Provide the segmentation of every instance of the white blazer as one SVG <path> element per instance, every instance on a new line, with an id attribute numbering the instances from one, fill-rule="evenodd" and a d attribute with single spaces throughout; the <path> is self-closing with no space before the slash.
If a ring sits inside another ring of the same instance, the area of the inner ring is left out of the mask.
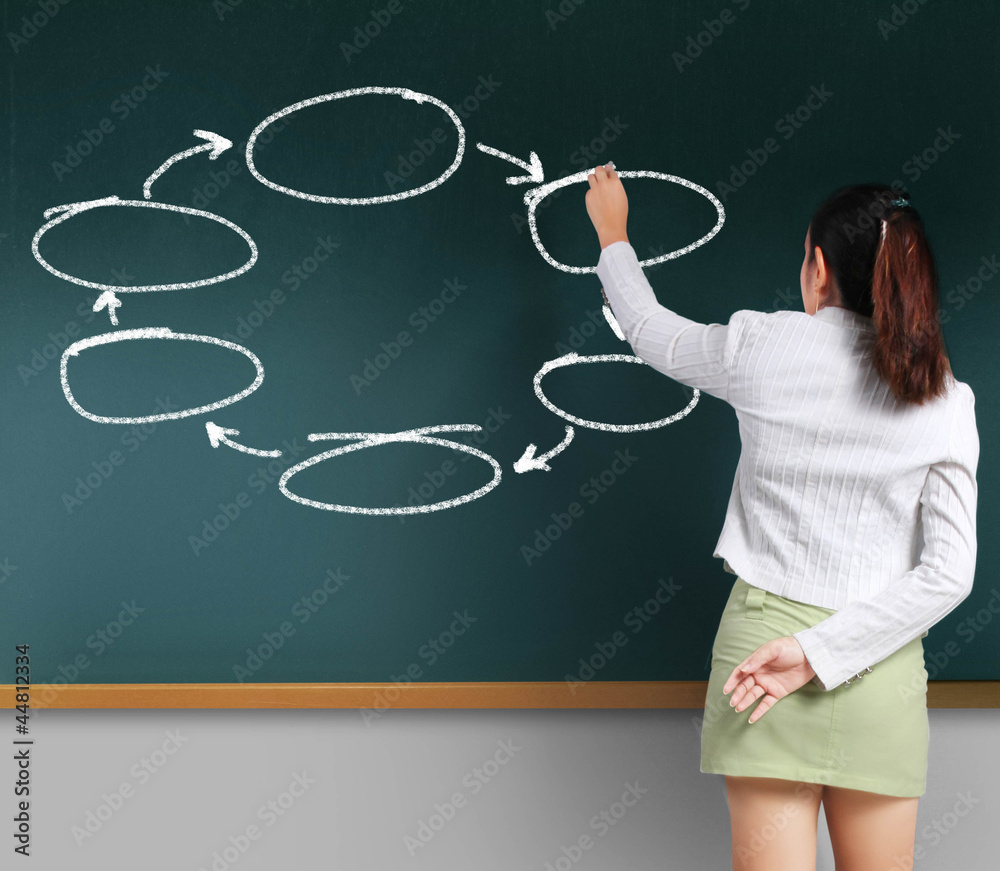
<path id="1" fill-rule="evenodd" d="M 728 402 L 736 411 L 742 447 L 724 524 L 714 554 L 745 582 L 790 599 L 837 610 L 835 614 L 795 634 L 816 674 L 814 683 L 828 691 L 895 652 L 947 615 L 972 592 L 976 562 L 977 468 L 980 448 L 971 387 L 950 377 L 948 394 L 918 406 L 900 403 L 874 370 L 870 355 L 876 332 L 871 319 L 841 307 L 823 307 L 813 317 L 802 311 L 735 311 L 726 325 L 697 323 L 658 304 L 630 243 L 617 242 L 603 249 L 596 269 L 616 319 L 637 356 L 668 377 Z"/>

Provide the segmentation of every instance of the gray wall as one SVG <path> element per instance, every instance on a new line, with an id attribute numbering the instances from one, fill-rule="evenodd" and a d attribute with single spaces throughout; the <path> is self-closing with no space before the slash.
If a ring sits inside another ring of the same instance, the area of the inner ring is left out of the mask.
<path id="1" fill-rule="evenodd" d="M 699 772 L 700 710 L 636 711 L 389 711 L 367 725 L 357 711 L 38 711 L 32 718 L 33 869 L 212 869 L 215 851 L 233 862 L 216 861 L 214 871 L 281 868 L 420 869 L 539 869 L 658 869 L 726 869 L 730 867 L 728 812 L 722 777 Z M 976 871 L 995 866 L 996 823 L 1000 815 L 999 711 L 932 710 L 928 792 L 920 801 L 917 843 L 925 854 L 915 864 L 922 871 Z M 638 786 L 641 796 L 604 830 L 591 828 L 590 818 L 619 802 L 629 783 Z M 411 852 L 405 841 L 459 792 L 464 802 L 423 832 L 427 843 Z M 825 821 L 821 811 L 818 871 L 834 869 Z M 587 833 L 593 841 L 577 862 L 556 864 L 563 851 Z M 241 855 L 230 843 L 256 824 L 256 840 L 244 835 Z M 89 811 L 92 835 L 77 843 L 74 826 L 85 832 Z M 5 789 L 4 818 L 13 805 L 11 791 Z"/>

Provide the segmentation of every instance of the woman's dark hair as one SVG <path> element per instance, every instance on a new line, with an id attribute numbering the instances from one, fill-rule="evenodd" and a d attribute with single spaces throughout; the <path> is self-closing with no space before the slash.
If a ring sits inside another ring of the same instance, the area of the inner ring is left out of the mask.
<path id="1" fill-rule="evenodd" d="M 841 187 L 819 206 L 811 220 L 809 262 L 814 262 L 814 248 L 818 245 L 839 289 L 842 306 L 873 319 L 877 331 L 872 357 L 875 369 L 900 401 L 918 404 L 947 392 L 946 376 L 952 373 L 939 321 L 938 277 L 935 263 L 918 211 L 908 204 L 909 196 L 904 190 L 874 183 Z"/>

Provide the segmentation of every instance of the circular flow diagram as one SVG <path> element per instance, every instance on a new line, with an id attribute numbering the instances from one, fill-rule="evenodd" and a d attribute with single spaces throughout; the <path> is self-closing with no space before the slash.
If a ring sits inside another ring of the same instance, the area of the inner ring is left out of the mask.
<path id="1" fill-rule="evenodd" d="M 268 116 L 254 128 L 247 142 L 245 157 L 250 172 L 261 184 L 287 195 L 315 202 L 340 205 L 374 205 L 420 195 L 440 185 L 456 171 L 464 157 L 466 132 L 457 114 L 438 98 L 401 87 L 363 87 L 326 94 L 301 101 Z M 145 180 L 142 200 L 127 200 L 115 196 L 52 207 L 42 213 L 46 221 L 33 236 L 32 253 L 41 266 L 62 280 L 103 291 L 92 307 L 96 312 L 106 308 L 112 325 L 117 325 L 118 294 L 189 289 L 219 283 L 242 275 L 255 265 L 258 255 L 257 245 L 246 231 L 227 219 L 210 212 L 151 200 L 151 186 L 167 169 L 179 161 L 203 153 L 215 161 L 233 142 L 212 132 L 196 129 L 193 134 L 207 141 L 172 155 Z M 361 95 L 391 96 L 434 107 L 444 112 L 456 129 L 458 142 L 454 159 L 443 173 L 420 187 L 390 195 L 366 197 L 332 197 L 295 190 L 263 176 L 254 163 L 253 151 L 259 137 L 270 125 L 288 115 L 310 107 Z M 176 332 L 164 326 L 112 331 L 75 342 L 64 350 L 60 365 L 60 379 L 67 402 L 79 414 L 98 423 L 143 423 L 195 416 L 233 404 L 256 390 L 264 380 L 264 365 L 247 347 L 211 336 Z M 483 427 L 471 424 L 443 424 L 388 433 L 358 432 L 308 434 L 307 441 L 340 440 L 352 442 L 317 454 L 287 468 L 279 480 L 279 491 L 291 501 L 321 510 L 379 516 L 436 512 L 477 499 L 496 487 L 502 479 L 501 465 L 486 452 L 458 441 L 434 437 L 443 432 L 480 432 Z M 242 265 L 225 273 L 190 282 L 126 286 L 87 281 L 55 268 L 42 256 L 38 245 L 47 232 L 78 215 L 98 208 L 147 208 L 183 214 L 215 222 L 238 234 L 247 244 L 250 256 Z M 243 354 L 255 366 L 256 376 L 248 387 L 214 403 L 167 413 L 132 417 L 98 415 L 83 408 L 74 397 L 68 381 L 68 362 L 87 348 L 138 339 L 188 341 L 210 344 Z M 305 469 L 339 456 L 392 443 L 412 443 L 443 447 L 476 457 L 489 465 L 494 473 L 489 483 L 461 496 L 417 506 L 365 507 L 309 499 L 291 491 L 289 484 L 293 477 Z M 535 224 L 538 205 L 555 190 L 587 180 L 587 170 L 546 183 L 541 162 L 534 151 L 526 162 L 482 143 L 476 143 L 477 150 L 512 163 L 526 174 L 506 178 L 507 184 L 535 184 L 524 194 L 532 240 L 545 261 L 559 270 L 577 274 L 594 273 L 595 267 L 575 267 L 557 262 L 543 246 Z M 571 365 L 609 362 L 647 365 L 639 357 L 621 354 L 582 356 L 572 353 L 545 363 L 532 379 L 536 396 L 549 411 L 582 427 L 611 432 L 629 432 L 654 429 L 671 424 L 691 413 L 701 393 L 696 389 L 688 406 L 671 416 L 647 423 L 614 424 L 585 420 L 555 406 L 544 394 L 540 383 L 548 372 Z M 618 172 L 621 178 L 652 178 L 679 184 L 708 198 L 719 214 L 714 227 L 697 241 L 674 251 L 642 262 L 645 267 L 684 255 L 709 241 L 719 232 L 726 218 L 722 204 L 705 188 L 676 176 L 646 170 Z M 550 469 L 548 462 L 573 441 L 573 426 L 566 426 L 566 437 L 551 450 L 536 456 L 536 446 L 530 443 L 513 467 L 517 473 Z M 234 440 L 240 431 L 207 421 L 206 430 L 212 448 L 223 444 L 249 455 L 280 457 L 283 451 L 252 448 Z M 608 306 L 604 306 L 604 317 L 619 339 L 625 339 Z"/>

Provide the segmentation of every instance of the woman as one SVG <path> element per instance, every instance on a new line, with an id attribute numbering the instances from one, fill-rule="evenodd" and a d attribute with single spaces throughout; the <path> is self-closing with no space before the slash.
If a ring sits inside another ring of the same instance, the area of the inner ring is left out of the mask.
<path id="1" fill-rule="evenodd" d="M 814 214 L 807 231 L 800 280 L 804 312 L 737 310 L 726 325 L 696 323 L 658 304 L 626 235 L 627 197 L 613 168 L 599 167 L 590 174 L 586 205 L 602 246 L 597 272 L 617 321 L 638 356 L 659 372 L 730 403 L 737 413 L 742 449 L 723 528 L 714 554 L 736 576 L 715 640 L 702 730 L 701 771 L 724 774 L 731 818 L 734 868 L 743 871 L 815 868 L 818 805 L 823 804 L 839 871 L 912 867 L 918 797 L 925 793 L 928 741 L 923 636 L 970 593 L 975 571 L 978 440 L 972 390 L 952 374 L 940 329 L 936 268 L 919 216 L 906 197 L 881 184 L 838 189 Z"/>

